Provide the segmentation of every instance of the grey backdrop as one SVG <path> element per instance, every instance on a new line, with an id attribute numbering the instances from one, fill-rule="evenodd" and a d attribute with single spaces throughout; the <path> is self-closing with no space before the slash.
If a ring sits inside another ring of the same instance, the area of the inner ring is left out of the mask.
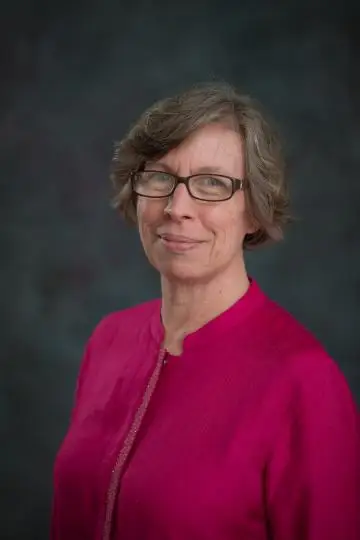
<path id="1" fill-rule="evenodd" d="M 307 2 L 195 1 L 174 2 L 118 1 L 11 1 L 3 9 L 0 26 L 1 98 L 0 105 L 1 211 L 1 369 L 0 376 L 1 484 L 0 539 L 48 539 L 53 457 L 66 430 L 82 348 L 96 322 L 106 313 L 158 295 L 158 278 L 143 258 L 136 231 L 124 226 L 109 206 L 108 166 L 113 140 L 122 136 L 130 123 L 154 100 L 199 81 L 215 78 L 226 79 L 259 98 L 276 119 L 286 143 L 295 213 L 299 218 L 281 245 L 251 254 L 248 259 L 249 270 L 267 292 L 286 307 L 320 338 L 343 370 L 359 403 L 360 399 L 360 296 L 359 207 L 360 203 L 359 44 L 359 16 L 347 3 Z"/>

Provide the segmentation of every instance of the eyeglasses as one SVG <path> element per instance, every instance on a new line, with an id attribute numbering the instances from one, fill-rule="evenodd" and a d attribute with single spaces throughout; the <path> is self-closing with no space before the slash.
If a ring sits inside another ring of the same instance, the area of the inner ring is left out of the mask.
<path id="1" fill-rule="evenodd" d="M 144 170 L 131 173 L 131 181 L 133 192 L 142 197 L 155 198 L 166 198 L 172 195 L 179 184 L 184 184 L 186 187 L 190 196 L 195 199 L 205 201 L 224 201 L 230 199 L 236 191 L 244 189 L 245 180 L 232 178 L 225 175 L 209 173 L 202 173 L 196 174 L 186 177 L 182 177 L 166 172 L 154 170 Z"/>

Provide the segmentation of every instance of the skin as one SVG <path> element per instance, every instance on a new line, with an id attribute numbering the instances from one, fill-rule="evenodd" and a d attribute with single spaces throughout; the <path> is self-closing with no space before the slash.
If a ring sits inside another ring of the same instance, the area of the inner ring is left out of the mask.
<path id="1" fill-rule="evenodd" d="M 202 202 L 191 198 L 185 186 L 180 184 L 171 198 L 163 199 L 151 199 L 139 197 L 137 205 L 138 228 L 142 244 L 149 261 L 160 272 L 162 291 L 162 318 L 165 330 L 165 347 L 173 354 L 181 354 L 183 337 L 202 326 L 228 308 L 246 292 L 249 284 L 244 262 L 243 245 L 244 236 L 254 230 L 247 212 L 243 191 L 237 191 L 231 199 L 221 202 Z M 157 169 L 173 172 L 181 176 L 215 170 L 219 173 L 241 179 L 245 172 L 242 137 L 230 128 L 218 123 L 201 128 L 158 161 L 146 164 Z"/>

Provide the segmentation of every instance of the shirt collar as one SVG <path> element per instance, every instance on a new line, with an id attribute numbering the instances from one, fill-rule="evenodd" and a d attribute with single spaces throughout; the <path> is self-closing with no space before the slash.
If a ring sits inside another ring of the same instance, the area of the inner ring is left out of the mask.
<path id="1" fill-rule="evenodd" d="M 250 284 L 245 294 L 226 310 L 197 330 L 192 333 L 184 337 L 183 347 L 184 351 L 195 347 L 202 346 L 206 343 L 214 343 L 224 335 L 237 327 L 244 323 L 251 314 L 262 305 L 266 297 L 253 278 L 249 278 Z M 159 300 L 156 305 L 151 321 L 151 334 L 153 338 L 160 346 L 164 338 L 164 328 L 161 321 L 161 301 Z"/>

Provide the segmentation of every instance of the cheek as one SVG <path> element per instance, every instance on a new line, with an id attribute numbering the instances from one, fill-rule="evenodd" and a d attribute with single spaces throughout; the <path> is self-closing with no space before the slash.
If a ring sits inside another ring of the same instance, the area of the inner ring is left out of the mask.
<path id="1" fill-rule="evenodd" d="M 140 198 L 137 201 L 136 206 L 136 210 L 137 218 L 139 223 L 144 221 L 144 216 L 146 219 L 146 213 L 147 208 L 146 201 Z"/>
<path id="2" fill-rule="evenodd" d="M 136 209 L 137 213 L 138 220 L 150 224 L 159 222 L 164 214 L 164 209 L 165 205 L 164 201 L 160 200 L 154 200 L 143 198 L 139 198 Z"/>
<path id="3" fill-rule="evenodd" d="M 248 230 L 248 221 L 244 205 L 236 204 L 232 203 L 223 207 L 215 207 L 212 212 L 208 213 L 204 218 L 207 222 L 207 228 L 213 231 L 214 237 L 214 242 L 217 250 L 231 249 L 232 247 L 241 245 L 243 239 Z"/>
<path id="4" fill-rule="evenodd" d="M 137 214 L 138 222 L 141 227 L 141 228 L 145 228 L 147 226 L 151 225 L 154 219 L 154 215 L 153 217 L 154 212 L 151 203 L 153 201 L 150 201 L 146 199 L 139 199 L 137 205 Z"/>
<path id="5" fill-rule="evenodd" d="M 146 199 L 139 199 L 137 206 L 137 217 L 139 233 L 143 243 L 147 243 L 151 241 L 152 235 L 157 226 L 161 220 L 161 215 L 163 214 L 162 203 L 158 201 L 154 201 Z"/>
<path id="6" fill-rule="evenodd" d="M 139 234 L 142 242 L 145 246 L 146 243 L 148 226 L 149 217 L 148 213 L 149 214 L 147 206 L 144 202 L 146 203 L 146 201 L 139 200 L 137 204 L 137 218 Z"/>
<path id="7" fill-rule="evenodd" d="M 219 256 L 229 253 L 237 252 L 240 248 L 242 244 L 242 240 L 244 235 L 242 233 L 241 221 L 237 218 L 232 219 L 230 215 L 228 219 L 224 222 L 216 235 L 214 246 L 214 251 L 219 254 Z"/>

